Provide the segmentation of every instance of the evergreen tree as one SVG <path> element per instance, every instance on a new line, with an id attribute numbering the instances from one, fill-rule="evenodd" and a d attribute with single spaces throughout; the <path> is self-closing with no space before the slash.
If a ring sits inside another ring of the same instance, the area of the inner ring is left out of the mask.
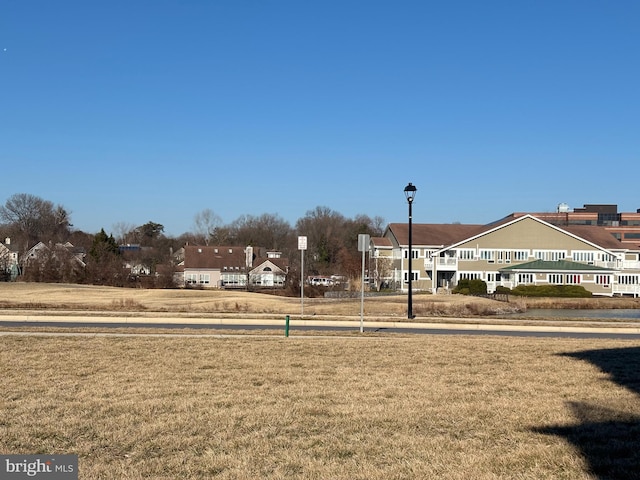
<path id="1" fill-rule="evenodd" d="M 107 235 L 103 228 L 99 233 L 94 236 L 93 242 L 89 252 L 89 254 L 96 262 L 100 262 L 104 260 L 111 259 L 110 257 L 119 255 L 119 248 L 112 234 L 108 236 Z"/>

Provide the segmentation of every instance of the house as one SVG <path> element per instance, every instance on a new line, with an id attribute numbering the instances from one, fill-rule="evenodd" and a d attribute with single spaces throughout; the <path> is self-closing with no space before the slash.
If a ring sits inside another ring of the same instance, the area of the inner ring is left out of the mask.
<path id="1" fill-rule="evenodd" d="M 371 237 L 370 241 L 369 282 L 370 287 L 376 290 L 392 288 L 396 288 L 399 286 L 394 284 L 394 278 L 398 275 L 394 275 L 394 250 L 392 242 L 389 238 L 381 237 Z"/>
<path id="2" fill-rule="evenodd" d="M 249 246 L 245 247 L 231 246 L 199 246 L 185 245 L 184 250 L 184 261 L 179 265 L 183 271 L 183 285 L 188 286 L 196 286 L 212 288 L 247 288 L 247 285 L 267 287 L 283 287 L 288 269 L 288 261 L 282 258 L 280 252 L 267 252 L 263 255 L 258 255 L 262 251 Z"/>
<path id="3" fill-rule="evenodd" d="M 31 264 L 35 261 L 42 261 L 46 259 L 46 256 L 52 256 L 60 261 L 69 260 L 75 265 L 84 268 L 86 265 L 84 261 L 86 254 L 85 250 L 82 248 L 78 248 L 69 242 L 61 243 L 57 243 L 54 245 L 47 245 L 43 242 L 39 242 L 28 250 L 21 260 L 21 262 L 25 267 Z"/>
<path id="4" fill-rule="evenodd" d="M 410 269 L 413 289 L 435 292 L 452 289 L 462 279 L 480 279 L 486 282 L 489 293 L 499 286 L 513 288 L 521 284 L 579 284 L 596 295 L 640 295 L 640 249 L 632 249 L 620 242 L 602 226 L 582 225 L 570 225 L 559 227 L 532 215 L 506 218 L 488 225 L 430 224 L 412 225 L 412 253 L 408 252 L 408 224 L 389 224 L 384 235 L 392 244 L 393 272 L 390 279 L 400 286 L 400 290 L 406 290 Z M 379 244 L 378 257 L 384 251 Z"/>
<path id="5" fill-rule="evenodd" d="M 84 248 L 78 248 L 69 242 L 52 244 L 51 242 L 47 244 L 42 242 L 38 242 L 26 252 L 26 253 L 20 260 L 20 272 L 26 280 L 35 279 L 49 281 L 67 281 L 72 282 L 82 275 L 86 266 L 84 260 L 86 255 Z"/>
<path id="6" fill-rule="evenodd" d="M 15 279 L 19 272 L 18 255 L 18 251 L 11 243 L 11 239 L 7 237 L 4 243 L 0 243 L 0 277 L 7 279 Z"/>
<path id="7" fill-rule="evenodd" d="M 256 257 L 253 262 L 256 266 L 249 272 L 249 281 L 251 286 L 272 287 L 284 287 L 289 267 L 288 259 L 282 258 L 281 252 L 272 251 L 267 253 L 266 258 Z"/>

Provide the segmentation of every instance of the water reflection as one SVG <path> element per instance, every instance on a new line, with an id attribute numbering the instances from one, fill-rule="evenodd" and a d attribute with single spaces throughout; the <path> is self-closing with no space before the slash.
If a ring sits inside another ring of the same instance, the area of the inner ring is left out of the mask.
<path id="1" fill-rule="evenodd" d="M 525 312 L 510 315 L 510 318 L 577 318 L 600 319 L 606 320 L 615 319 L 640 319 L 640 309 L 530 309 Z"/>

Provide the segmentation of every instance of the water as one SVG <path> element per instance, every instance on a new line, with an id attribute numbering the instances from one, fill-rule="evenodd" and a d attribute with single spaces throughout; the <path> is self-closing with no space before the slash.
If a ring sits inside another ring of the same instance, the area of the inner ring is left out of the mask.
<path id="1" fill-rule="evenodd" d="M 565 319 L 578 318 L 599 319 L 603 320 L 618 319 L 640 320 L 640 309 L 530 309 L 525 312 L 509 315 L 510 318 L 526 319 L 527 318 L 561 318 Z"/>

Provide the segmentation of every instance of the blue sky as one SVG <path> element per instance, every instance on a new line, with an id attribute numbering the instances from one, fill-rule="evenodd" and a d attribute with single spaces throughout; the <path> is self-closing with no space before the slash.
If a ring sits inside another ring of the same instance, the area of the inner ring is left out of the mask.
<path id="1" fill-rule="evenodd" d="M 193 229 L 195 214 L 210 208 L 227 224 L 242 215 L 276 214 L 293 224 L 316 206 L 328 207 L 350 218 L 358 214 L 383 217 L 387 222 L 406 222 L 405 184 L 412 181 L 418 188 L 413 210 L 415 223 L 487 223 L 515 211 L 553 211 L 562 201 L 574 208 L 587 203 L 611 203 L 628 212 L 640 208 L 638 194 L 640 139 L 640 2 L 624 0 L 450 1 L 279 1 L 259 0 L 193 1 L 91 1 L 7 0 L 0 5 L 0 205 L 16 192 L 33 194 L 68 208 L 75 228 L 92 233 L 121 224 L 140 225 L 150 221 L 165 225 L 165 233 L 176 236 Z"/>

